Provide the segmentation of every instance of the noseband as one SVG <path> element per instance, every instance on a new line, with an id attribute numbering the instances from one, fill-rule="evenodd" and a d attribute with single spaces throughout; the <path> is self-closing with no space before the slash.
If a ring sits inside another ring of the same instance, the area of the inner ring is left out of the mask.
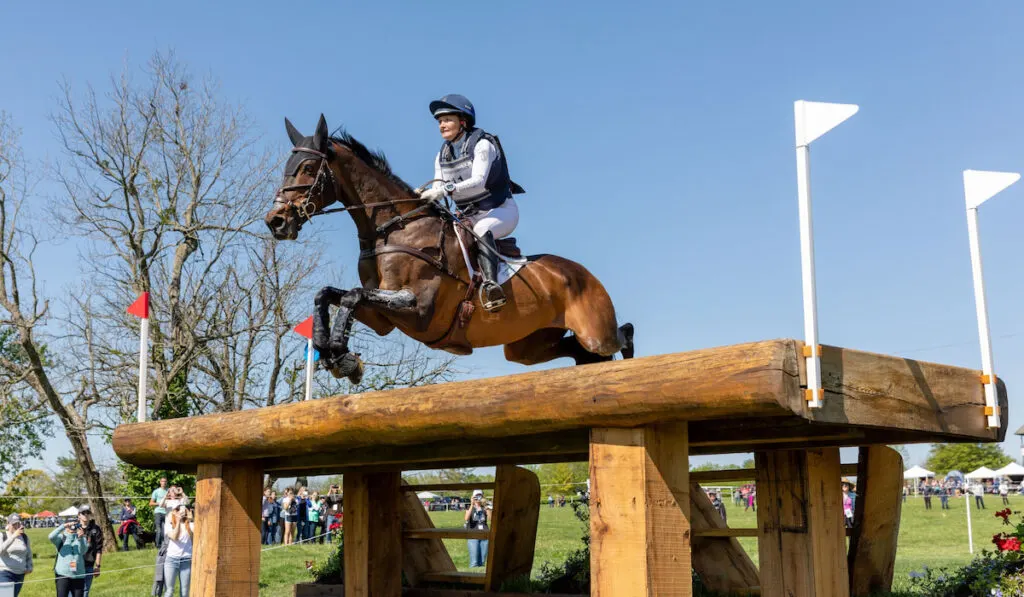
<path id="1" fill-rule="evenodd" d="M 300 214 L 308 221 L 314 216 L 324 212 L 319 210 L 311 198 L 313 192 L 323 193 L 325 185 L 330 182 L 331 193 L 334 193 L 334 175 L 328 165 L 328 158 L 327 154 L 313 149 L 301 147 L 293 147 L 292 153 L 309 153 L 321 158 L 315 178 L 311 184 L 283 186 L 278 189 L 274 201 L 275 205 L 280 204 L 296 210 Z M 290 191 L 305 191 L 301 204 L 284 200 L 283 193 Z"/>

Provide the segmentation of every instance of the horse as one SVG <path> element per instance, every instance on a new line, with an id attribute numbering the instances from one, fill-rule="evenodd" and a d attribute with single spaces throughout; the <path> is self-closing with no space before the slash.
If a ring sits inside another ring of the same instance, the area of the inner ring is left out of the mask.
<path id="1" fill-rule="evenodd" d="M 383 153 L 371 151 L 342 129 L 331 136 L 322 113 L 312 136 L 302 135 L 286 117 L 285 124 L 293 149 L 285 168 L 284 179 L 264 220 L 276 240 L 295 240 L 305 224 L 317 215 L 345 211 L 355 222 L 360 250 L 358 272 L 362 287 L 346 290 L 326 286 L 314 296 L 313 342 L 325 367 L 337 378 L 345 377 L 355 386 L 362 378 L 363 364 L 358 354 L 350 352 L 348 342 L 354 318 L 383 337 L 395 329 L 426 345 L 460 355 L 470 354 L 475 348 L 503 345 L 506 360 L 529 366 L 567 356 L 582 364 L 612 360 L 617 353 L 631 359 L 634 353 L 632 324 L 618 325 L 612 300 L 601 282 L 580 264 L 556 255 L 540 254 L 517 261 L 518 271 L 502 285 L 508 301 L 503 310 L 493 313 L 477 307 L 473 294 L 478 278 L 472 273 L 476 247 L 458 213 L 421 200 L 418 192 L 393 173 Z M 337 307 L 331 328 L 330 307 Z M 343 207 L 326 209 L 337 202 Z"/>

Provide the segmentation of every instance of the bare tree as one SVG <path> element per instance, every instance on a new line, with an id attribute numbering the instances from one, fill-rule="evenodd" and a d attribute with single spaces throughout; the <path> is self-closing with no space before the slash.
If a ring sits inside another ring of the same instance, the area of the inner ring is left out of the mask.
<path id="1" fill-rule="evenodd" d="M 18 135 L 5 115 L 0 114 L 0 269 L 0 326 L 14 330 L 22 359 L 0 358 L 0 364 L 12 379 L 27 385 L 58 419 L 63 428 L 81 468 L 90 503 L 99 520 L 104 521 L 109 519 L 99 472 L 87 439 L 89 412 L 99 401 L 85 377 L 68 373 L 60 363 L 51 357 L 46 347 L 49 336 L 44 329 L 49 306 L 45 298 L 40 296 L 33 258 L 37 243 L 27 222 L 21 221 L 22 208 L 29 191 L 28 171 L 18 144 Z M 109 525 L 102 525 L 106 545 L 115 546 L 112 529 Z"/>
<path id="2" fill-rule="evenodd" d="M 233 394 L 194 396 L 190 372 L 212 343 L 227 341 L 262 322 L 237 328 L 237 317 L 227 324 L 215 314 L 223 308 L 224 290 L 252 271 L 240 272 L 237 263 L 253 243 L 265 242 L 253 230 L 269 194 L 270 160 L 256 148 L 257 138 L 243 109 L 220 101 L 218 85 L 211 79 L 197 81 L 170 55 L 157 54 L 149 63 L 145 84 L 135 85 L 127 74 L 115 79 L 102 101 L 91 88 L 78 100 L 67 83 L 54 121 L 66 153 L 57 170 L 67 198 L 58 214 L 70 233 L 88 239 L 87 276 L 93 282 L 89 300 L 76 300 L 79 327 L 92 329 L 79 348 L 83 352 L 98 351 L 109 371 L 131 372 L 133 355 L 122 346 L 125 328 L 139 325 L 123 309 L 140 292 L 150 292 L 153 383 L 152 411 L 164 414 L 164 401 L 177 398 L 176 414 L 194 413 L 214 403 L 214 410 L 232 409 Z"/>

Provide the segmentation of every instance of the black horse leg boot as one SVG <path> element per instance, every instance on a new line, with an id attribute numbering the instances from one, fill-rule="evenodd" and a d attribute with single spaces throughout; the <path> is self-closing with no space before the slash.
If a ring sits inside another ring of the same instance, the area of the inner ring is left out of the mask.
<path id="1" fill-rule="evenodd" d="M 499 259 L 493 233 L 489 231 L 481 239 L 484 247 L 480 247 L 478 259 L 483 281 L 480 291 L 480 300 L 484 309 L 489 312 L 498 312 L 506 303 L 506 298 L 501 286 L 497 284 L 497 275 Z"/>

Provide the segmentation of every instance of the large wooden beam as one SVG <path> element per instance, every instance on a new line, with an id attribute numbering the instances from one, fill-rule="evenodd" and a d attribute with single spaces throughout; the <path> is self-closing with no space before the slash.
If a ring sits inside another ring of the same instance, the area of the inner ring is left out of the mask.
<path id="1" fill-rule="evenodd" d="M 760 534 L 758 544 L 762 595 L 784 595 L 788 597 L 849 596 L 849 579 L 847 569 L 845 530 L 843 520 L 839 448 L 755 452 L 755 465 L 758 471 L 757 488 L 757 517 Z"/>
<path id="2" fill-rule="evenodd" d="M 922 430 L 951 439 L 975 439 L 979 441 L 1004 441 L 1008 419 L 1005 385 L 999 380 L 998 391 L 1002 421 L 1000 429 L 988 430 L 984 412 L 984 392 L 980 371 L 830 346 L 822 346 L 821 373 L 825 396 L 822 408 L 811 409 L 801 397 L 790 404 L 795 410 L 815 422 L 852 424 L 900 430 Z M 805 360 L 800 359 L 801 384 L 806 386 Z"/>
<path id="3" fill-rule="evenodd" d="M 195 509 L 195 541 L 191 580 L 192 594 L 198 597 L 259 597 L 261 506 L 263 472 L 253 463 L 199 464 L 197 477 Z"/>
<path id="4" fill-rule="evenodd" d="M 401 593 L 401 573 L 403 564 L 401 526 L 401 472 L 385 472 L 381 473 L 349 473 L 344 476 L 343 483 L 345 502 L 344 541 L 345 597 L 398 597 Z"/>
<path id="5" fill-rule="evenodd" d="M 902 503 L 903 475 L 903 461 L 900 454 L 886 445 L 861 448 L 857 478 L 857 497 L 854 528 L 851 537 L 848 557 L 851 585 L 851 596 L 862 597 L 889 592 L 892 586 Z"/>
<path id="6" fill-rule="evenodd" d="M 592 433 L 590 466 L 591 488 L 591 596 L 596 597 L 675 597 L 692 595 L 692 578 L 690 552 L 690 494 L 686 423 L 671 423 L 639 429 L 594 429 Z"/>
<path id="7" fill-rule="evenodd" d="M 501 438 L 597 427 L 629 427 L 675 420 L 703 420 L 742 415 L 750 417 L 793 416 L 791 410 L 780 405 L 780 397 L 797 392 L 797 362 L 793 340 L 779 340 L 527 373 L 518 375 L 336 397 L 284 405 L 168 421 L 119 425 L 112 443 L 121 459 L 139 466 L 269 458 L 288 454 L 297 461 L 309 455 L 333 450 Z M 474 396 L 473 409 L 452 396 Z M 295 443 L 294 437 L 317 437 L 317 442 Z"/>

